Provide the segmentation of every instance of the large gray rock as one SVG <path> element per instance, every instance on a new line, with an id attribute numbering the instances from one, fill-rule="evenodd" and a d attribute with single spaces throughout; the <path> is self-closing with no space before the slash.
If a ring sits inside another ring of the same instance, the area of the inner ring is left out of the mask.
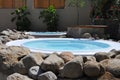
<path id="1" fill-rule="evenodd" d="M 16 73 L 9 75 L 7 78 L 7 80 L 34 80 L 32 79 L 31 79 L 26 76 L 22 75 L 18 73 Z"/>
<path id="2" fill-rule="evenodd" d="M 40 66 L 43 61 L 43 59 L 40 54 L 30 54 L 26 56 L 22 59 L 23 63 L 25 66 L 27 70 L 28 72 L 29 70 L 32 66 Z"/>
<path id="3" fill-rule="evenodd" d="M 63 59 L 59 57 L 55 54 L 51 54 L 50 56 L 45 59 L 41 65 L 41 69 L 43 69 L 45 71 L 51 71 L 55 73 L 58 73 L 60 68 L 64 65 L 64 63 Z"/>
<path id="4" fill-rule="evenodd" d="M 12 40 L 25 39 L 33 39 L 35 37 L 25 34 L 24 32 L 20 32 L 15 30 L 6 29 L 8 30 L 5 30 L 0 33 L 2 36 L 1 38 L 0 36 L 0 40 L 3 42 L 1 43 L 5 43 Z"/>
<path id="5" fill-rule="evenodd" d="M 96 54 L 94 55 L 97 61 L 99 62 L 105 59 L 109 59 L 110 57 L 109 58 L 108 53 L 104 52 L 96 52 L 98 53 L 94 53 Z"/>
<path id="6" fill-rule="evenodd" d="M 8 31 L 5 30 L 0 33 L 3 35 L 8 35 L 6 36 L 10 35 L 9 31 Z"/>
<path id="7" fill-rule="evenodd" d="M 43 72 L 40 68 L 40 66 L 34 66 L 30 68 L 29 71 L 29 76 L 34 79 L 36 80 L 38 77 L 38 75 L 42 74 Z"/>
<path id="8" fill-rule="evenodd" d="M 0 69 L 1 67 L 0 71 L 3 70 L 9 70 L 12 66 L 13 65 L 17 63 L 18 63 L 18 57 L 10 51 L 5 49 L 1 49 L 0 52 Z"/>
<path id="9" fill-rule="evenodd" d="M 27 48 L 19 46 L 10 46 L 6 49 L 10 51 L 19 58 L 21 58 L 29 54 L 30 54 L 30 50 Z"/>
<path id="10" fill-rule="evenodd" d="M 46 73 L 41 74 L 38 76 L 38 80 L 57 80 L 57 77 L 53 72 L 49 71 L 48 72 L 44 72 Z"/>
<path id="11" fill-rule="evenodd" d="M 83 58 L 84 62 L 91 61 L 96 61 L 96 58 L 93 56 L 84 56 Z"/>
<path id="12" fill-rule="evenodd" d="M 120 59 L 107 59 L 100 62 L 104 67 L 105 67 L 107 71 L 113 74 L 114 76 L 119 77 L 120 77 Z"/>
<path id="13" fill-rule="evenodd" d="M 31 52 L 31 54 L 37 54 L 42 55 L 40 56 L 44 59 L 48 57 L 49 55 L 45 53 L 37 52 Z"/>
<path id="14" fill-rule="evenodd" d="M 116 51 L 118 50 L 112 49 L 109 53 L 108 51 L 108 55 L 112 58 L 116 58 L 115 57 L 120 54 L 120 50 Z"/>
<path id="15" fill-rule="evenodd" d="M 66 78 L 73 78 L 71 79 L 82 77 L 83 73 L 83 58 L 81 56 L 77 56 L 79 57 L 76 57 L 72 60 L 66 63 L 62 70 L 60 72 L 59 76 L 63 78 L 65 77 Z"/>
<path id="16" fill-rule="evenodd" d="M 92 38 L 92 35 L 89 33 L 84 33 L 82 37 L 85 38 Z"/>
<path id="17" fill-rule="evenodd" d="M 74 57 L 73 53 L 69 52 L 62 52 L 60 55 L 60 56 L 64 61 L 65 63 L 72 60 Z"/>
<path id="18" fill-rule="evenodd" d="M 27 71 L 22 61 L 19 61 L 19 62 L 12 66 L 13 67 L 13 71 L 17 73 L 24 74 L 28 73 L 27 72 Z"/>
<path id="19" fill-rule="evenodd" d="M 120 54 L 115 57 L 116 59 L 120 59 Z"/>
<path id="20" fill-rule="evenodd" d="M 99 77 L 97 80 L 120 80 L 120 78 L 115 78 L 111 73 L 107 72 L 105 72 L 105 74 Z"/>
<path id="21" fill-rule="evenodd" d="M 1 45 L 0 50 L 0 69 L 1 67 L 0 71 L 6 74 L 10 74 L 14 72 L 13 68 L 15 64 L 16 65 L 18 63 L 21 58 L 30 53 L 30 52 L 27 48 L 15 46 L 11 46 L 7 47 L 8 46 L 4 46 L 2 47 Z"/>
<path id="22" fill-rule="evenodd" d="M 87 75 L 89 77 L 97 77 L 103 75 L 105 72 L 105 68 L 101 65 L 98 63 L 94 61 L 87 61 L 84 65 L 84 71 L 85 75 Z"/>

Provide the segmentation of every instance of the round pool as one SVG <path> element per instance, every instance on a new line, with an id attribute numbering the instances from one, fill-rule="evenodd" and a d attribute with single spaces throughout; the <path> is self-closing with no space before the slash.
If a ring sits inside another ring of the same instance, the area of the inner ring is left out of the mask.
<path id="1" fill-rule="evenodd" d="M 66 51 L 72 52 L 73 54 L 80 55 L 92 55 L 96 53 L 97 52 L 103 51 L 106 52 L 110 51 L 111 49 L 115 49 L 120 50 L 120 43 L 110 41 L 102 40 L 94 40 L 84 39 L 80 39 L 64 38 L 43 38 L 41 39 L 32 39 L 26 40 L 28 39 L 24 40 L 18 40 L 6 43 L 8 44 L 6 45 L 11 45 L 15 44 L 17 45 L 26 47 L 30 49 L 31 51 L 38 52 L 51 53 L 56 52 L 60 53 Z"/>
<path id="2" fill-rule="evenodd" d="M 58 37 L 66 35 L 66 32 L 25 32 L 25 34 L 34 35 L 32 36 L 39 37 Z"/>

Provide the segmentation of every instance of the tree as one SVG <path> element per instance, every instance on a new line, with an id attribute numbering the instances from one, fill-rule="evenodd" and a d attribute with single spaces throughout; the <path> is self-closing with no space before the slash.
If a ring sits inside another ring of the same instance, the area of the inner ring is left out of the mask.
<path id="1" fill-rule="evenodd" d="M 69 6 L 74 7 L 76 7 L 77 11 L 77 25 L 79 25 L 79 20 L 80 22 L 79 18 L 80 14 L 79 16 L 80 11 L 79 13 L 79 8 L 83 7 L 85 3 L 84 0 L 68 0 L 68 6 L 71 7 Z"/>

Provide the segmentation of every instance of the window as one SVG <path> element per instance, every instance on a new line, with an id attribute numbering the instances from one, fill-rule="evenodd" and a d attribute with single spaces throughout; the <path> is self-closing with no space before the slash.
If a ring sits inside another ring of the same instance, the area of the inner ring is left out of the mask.
<path id="1" fill-rule="evenodd" d="M 34 0 L 34 7 L 37 8 L 46 8 L 51 5 L 52 5 L 56 8 L 64 8 L 65 4 L 65 0 Z"/>
<path id="2" fill-rule="evenodd" d="M 0 8 L 18 8 L 26 5 L 26 0 L 0 0 Z"/>

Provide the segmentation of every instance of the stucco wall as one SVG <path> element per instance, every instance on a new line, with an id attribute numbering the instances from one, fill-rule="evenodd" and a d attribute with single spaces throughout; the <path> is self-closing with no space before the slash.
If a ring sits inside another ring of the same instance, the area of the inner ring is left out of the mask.
<path id="1" fill-rule="evenodd" d="M 57 9 L 57 12 L 59 16 L 59 25 L 58 29 L 61 31 L 67 30 L 67 27 L 71 26 L 75 26 L 77 21 L 76 22 L 77 18 L 76 14 L 76 8 L 72 7 L 67 7 L 67 0 L 66 1 L 66 7 L 63 9 Z M 34 0 L 27 0 L 27 6 L 29 10 L 31 13 L 31 15 L 29 17 L 32 23 L 31 30 L 36 31 L 44 31 L 46 30 L 46 26 L 42 21 L 42 19 L 38 19 L 39 14 L 42 9 L 35 9 L 34 6 Z M 10 13 L 15 10 L 13 9 L 0 9 L 0 31 L 4 30 L 2 29 L 6 29 L 8 28 L 12 29 L 16 28 L 15 24 L 10 22 L 12 15 L 11 17 Z M 80 21 L 79 23 L 83 25 L 84 24 L 90 24 L 89 16 L 90 8 L 90 0 L 85 0 L 86 2 L 86 3 L 85 7 L 81 8 L 80 11 Z"/>

